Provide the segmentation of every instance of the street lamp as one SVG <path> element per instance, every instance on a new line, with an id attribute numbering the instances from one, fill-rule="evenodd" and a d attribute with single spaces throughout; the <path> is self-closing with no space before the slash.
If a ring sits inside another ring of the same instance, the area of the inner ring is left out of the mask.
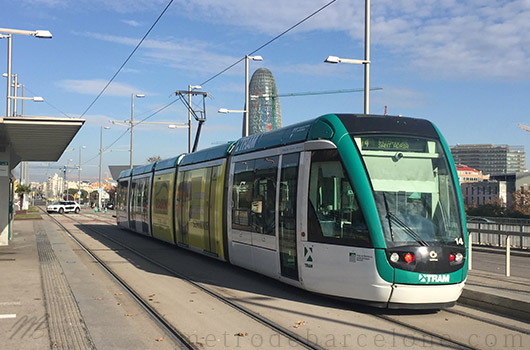
<path id="1" fill-rule="evenodd" d="M 6 116 L 9 116 L 11 108 L 10 101 L 11 98 L 10 93 L 11 86 L 12 66 L 12 34 L 28 35 L 33 36 L 39 38 L 52 38 L 52 34 L 46 30 L 39 30 L 33 31 L 12 29 L 6 28 L 0 28 L 0 38 L 8 38 L 7 63 L 7 76 L 8 80 L 7 84 L 6 103 Z"/>
<path id="2" fill-rule="evenodd" d="M 188 125 L 186 124 L 169 124 L 168 127 L 170 129 L 184 128 L 188 128 Z"/>
<path id="3" fill-rule="evenodd" d="M 231 113 L 243 113 L 246 111 L 244 110 L 231 110 L 224 108 L 220 108 L 218 111 L 218 113 L 226 114 Z"/>
<path id="4" fill-rule="evenodd" d="M 13 82 L 11 86 L 12 87 L 14 88 L 14 94 L 13 96 L 9 96 L 9 99 L 11 99 L 15 100 L 13 105 L 12 112 L 12 114 L 10 110 L 7 116 L 11 115 L 14 117 L 18 116 L 17 115 L 17 105 L 16 100 L 22 100 L 22 116 L 24 116 L 24 101 L 26 100 L 30 100 L 36 102 L 44 102 L 44 101 L 43 97 L 38 96 L 34 97 L 25 97 L 24 94 L 24 85 L 20 85 L 18 82 L 18 75 L 16 74 L 12 74 L 13 78 Z M 18 88 L 22 86 L 22 95 L 20 98 L 18 95 Z M 8 76 L 7 72 L 2 74 L 3 78 Z"/>
<path id="5" fill-rule="evenodd" d="M 245 58 L 245 91 L 244 124 L 244 132 L 243 136 L 248 136 L 249 134 L 249 84 L 248 80 L 249 72 L 249 62 L 248 64 L 249 59 L 251 59 L 255 61 L 261 61 L 263 60 L 262 56 L 252 56 L 246 55 Z"/>
<path id="6" fill-rule="evenodd" d="M 365 65 L 365 74 L 364 97 L 364 113 L 365 115 L 369 114 L 369 71 L 367 68 L 371 62 L 368 60 L 351 59 L 345 58 L 340 58 L 336 56 L 329 56 L 323 61 L 326 63 L 336 64 L 338 63 L 361 64 Z"/>
<path id="7" fill-rule="evenodd" d="M 324 62 L 329 63 L 335 64 L 338 63 L 343 63 L 362 64 L 367 64 L 371 62 L 364 60 L 352 59 L 340 58 L 336 56 L 328 56 L 325 60 Z"/>
<path id="8" fill-rule="evenodd" d="M 336 56 L 328 56 L 324 62 L 336 64 L 337 63 L 341 63 L 364 64 L 364 114 L 368 115 L 370 110 L 369 103 L 370 81 L 370 14 L 371 0 L 365 0 L 365 56 L 364 60 L 350 59 L 346 59 L 340 58 Z"/>
<path id="9" fill-rule="evenodd" d="M 66 164 L 64 168 L 64 172 L 65 196 L 65 200 L 68 201 L 68 187 L 67 174 L 69 166 L 69 163 L 73 161 L 73 159 L 68 159 Z M 73 148 L 72 150 L 74 150 Z"/>
<path id="10" fill-rule="evenodd" d="M 102 209 L 101 208 L 101 198 L 102 188 L 101 184 L 102 170 L 102 164 L 103 144 L 103 130 L 105 129 L 107 130 L 111 128 L 109 127 L 105 127 L 101 126 L 100 131 L 100 142 L 99 163 L 99 167 L 98 188 L 98 210 Z M 132 156 L 132 137 L 131 139 L 131 158 Z M 132 125 L 134 124 L 131 124 L 131 135 L 132 133 Z"/>
<path id="11" fill-rule="evenodd" d="M 132 170 L 133 166 L 133 137 L 134 131 L 133 133 L 134 127 L 134 99 L 135 97 L 139 98 L 143 98 L 146 96 L 143 94 L 133 94 L 135 93 L 131 94 L 131 121 L 130 126 L 131 130 L 130 149 L 130 167 Z"/>
<path id="12" fill-rule="evenodd" d="M 242 133 L 244 137 L 249 135 L 249 86 L 248 80 L 249 72 L 249 60 L 259 61 L 263 60 L 262 56 L 252 56 L 246 55 L 245 58 L 245 101 L 244 110 L 231 110 L 224 108 L 219 109 L 217 113 L 243 113 L 243 131 Z"/>
<path id="13" fill-rule="evenodd" d="M 79 149 L 79 157 L 78 176 L 78 190 L 79 200 L 79 204 L 83 204 L 81 202 L 81 169 L 82 171 L 81 166 L 82 162 L 81 161 L 81 151 L 87 147 L 85 146 L 80 146 Z"/>

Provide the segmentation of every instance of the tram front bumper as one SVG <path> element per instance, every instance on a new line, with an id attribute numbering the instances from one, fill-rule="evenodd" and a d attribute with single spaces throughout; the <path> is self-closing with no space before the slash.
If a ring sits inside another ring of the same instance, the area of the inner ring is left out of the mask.
<path id="1" fill-rule="evenodd" d="M 392 285 L 392 293 L 387 304 L 389 308 L 401 308 L 424 309 L 436 308 L 437 309 L 453 306 L 462 293 L 465 283 L 461 282 L 456 284 L 436 285 L 414 285 L 396 284 Z"/>

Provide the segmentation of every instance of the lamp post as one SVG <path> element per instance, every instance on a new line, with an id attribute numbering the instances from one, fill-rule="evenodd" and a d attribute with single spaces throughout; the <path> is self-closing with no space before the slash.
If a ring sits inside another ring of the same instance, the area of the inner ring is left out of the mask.
<path id="1" fill-rule="evenodd" d="M 65 201 L 68 201 L 68 187 L 67 174 L 69 166 L 69 163 L 73 161 L 73 159 L 68 159 L 66 164 L 64 168 L 64 177 L 65 197 Z"/>
<path id="2" fill-rule="evenodd" d="M 249 73 L 249 60 L 259 61 L 263 60 L 262 56 L 252 56 L 246 55 L 245 58 L 245 97 L 244 110 L 231 110 L 224 108 L 220 108 L 217 113 L 243 113 L 243 123 L 242 134 L 244 137 L 249 135 L 249 98 L 250 100 L 248 79 Z"/>
<path id="3" fill-rule="evenodd" d="M 82 162 L 81 161 L 81 151 L 87 147 L 85 146 L 80 146 L 79 149 L 79 157 L 78 176 L 78 190 L 79 200 L 79 204 L 81 204 L 81 169 L 82 171 L 81 166 Z"/>
<path id="4" fill-rule="evenodd" d="M 246 55 L 245 58 L 245 96 L 244 119 L 244 131 L 243 136 L 248 136 L 249 134 L 249 84 L 248 80 L 249 72 L 249 59 L 251 59 L 255 61 L 261 61 L 263 60 L 262 56 L 252 56 Z"/>
<path id="5" fill-rule="evenodd" d="M 7 116 L 11 116 L 16 117 L 17 115 L 17 100 L 22 100 L 22 111 L 21 116 L 24 116 L 25 111 L 24 110 L 24 100 L 31 100 L 35 102 L 44 102 L 43 98 L 39 96 L 31 97 L 26 97 L 24 91 L 24 85 L 20 85 L 18 82 L 18 75 L 12 73 L 13 81 L 10 87 L 14 89 L 13 95 L 10 94 L 9 99 L 15 100 L 12 107 Z M 22 86 L 22 95 L 20 98 L 18 95 L 18 88 Z M 2 76 L 7 78 L 8 74 L 3 72 Z"/>
<path id="6" fill-rule="evenodd" d="M 111 128 L 109 127 L 105 127 L 101 126 L 100 131 L 100 142 L 99 163 L 99 167 L 98 188 L 98 210 L 102 209 L 101 208 L 101 198 L 102 188 L 101 184 L 102 170 L 102 164 L 103 144 L 103 130 L 105 129 L 107 130 Z M 132 143 L 131 144 L 131 158 L 132 156 Z M 131 135 L 132 133 L 132 123 L 131 125 Z M 131 140 L 132 141 L 132 137 Z"/>
<path id="7" fill-rule="evenodd" d="M 6 116 L 9 116 L 11 108 L 11 100 L 10 91 L 11 87 L 12 65 L 12 34 L 28 35 L 33 36 L 39 38 L 52 38 L 52 34 L 46 30 L 39 30 L 33 31 L 12 29 L 6 28 L 0 28 L 0 38 L 8 38 L 7 63 L 7 76 L 8 80 L 7 84 L 6 101 Z"/>
<path id="8" fill-rule="evenodd" d="M 370 113 L 370 99 L 369 95 L 370 91 L 370 15 L 371 0 L 365 0 L 365 55 L 364 60 L 350 59 L 345 59 L 334 56 L 328 56 L 324 62 L 329 63 L 343 63 L 364 64 L 364 114 L 367 115 Z"/>
<path id="9" fill-rule="evenodd" d="M 220 108 L 218 111 L 218 113 L 226 114 L 231 113 L 243 113 L 246 111 L 244 110 L 231 110 L 224 108 Z"/>
<path id="10" fill-rule="evenodd" d="M 328 56 L 324 62 L 327 63 L 337 64 L 338 63 L 363 64 L 365 67 L 365 74 L 364 97 L 364 114 L 367 115 L 369 114 L 369 92 L 370 88 L 369 79 L 369 68 L 367 69 L 371 61 L 365 59 L 365 60 L 354 59 L 340 58 L 336 56 Z"/>
<path id="11" fill-rule="evenodd" d="M 131 120 L 130 127 L 131 131 L 130 148 L 130 167 L 132 170 L 133 166 L 133 149 L 134 121 L 134 99 L 135 97 L 140 98 L 142 98 L 146 96 L 143 94 L 133 94 L 135 93 L 131 94 Z"/>

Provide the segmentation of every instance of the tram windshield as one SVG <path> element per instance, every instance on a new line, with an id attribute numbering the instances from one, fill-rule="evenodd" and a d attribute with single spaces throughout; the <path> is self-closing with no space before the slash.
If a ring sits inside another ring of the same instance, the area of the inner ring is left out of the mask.
<path id="1" fill-rule="evenodd" d="M 377 206 L 388 246 L 393 247 L 410 245 L 457 244 L 462 242 L 462 228 L 460 211 L 453 180 L 447 158 L 439 141 L 423 138 L 386 135 L 353 136 L 364 160 L 373 188 Z"/>

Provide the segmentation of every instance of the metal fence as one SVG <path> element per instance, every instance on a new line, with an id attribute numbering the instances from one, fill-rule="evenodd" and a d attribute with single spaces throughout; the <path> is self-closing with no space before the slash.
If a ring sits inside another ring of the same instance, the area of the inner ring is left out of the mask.
<path id="1" fill-rule="evenodd" d="M 506 251 L 506 276 L 510 276 L 510 260 L 511 248 L 517 248 L 526 250 L 530 249 L 530 225 L 520 224 L 492 223 L 468 223 L 467 228 L 469 235 L 469 269 L 472 270 L 472 251 L 473 245 L 478 246 L 503 247 Z"/>
<path id="2" fill-rule="evenodd" d="M 501 247 L 506 247 L 506 237 L 511 236 L 510 244 L 512 248 L 526 249 L 530 249 L 530 225 L 516 224 L 490 223 L 468 223 L 467 228 L 469 233 L 470 231 L 473 244 L 478 245 Z"/>

